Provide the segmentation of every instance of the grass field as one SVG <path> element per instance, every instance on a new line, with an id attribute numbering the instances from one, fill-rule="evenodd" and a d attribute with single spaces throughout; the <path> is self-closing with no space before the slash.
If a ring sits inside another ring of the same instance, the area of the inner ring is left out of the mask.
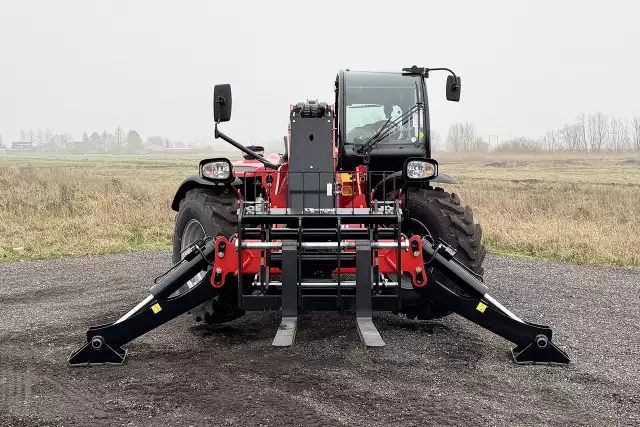
<path id="1" fill-rule="evenodd" d="M 450 154 L 437 155 L 442 171 L 460 179 L 463 184 L 446 187 L 461 196 L 463 202 L 471 204 L 485 232 L 485 243 L 491 252 L 564 260 L 581 263 L 640 266 L 640 155 L 585 155 L 568 153 L 531 155 L 475 155 L 462 157 Z M 64 157 L 24 157 L 0 156 L 0 261 L 82 255 L 168 248 L 171 242 L 174 214 L 170 207 L 172 196 L 182 180 L 197 169 L 199 158 L 74 156 Z"/>

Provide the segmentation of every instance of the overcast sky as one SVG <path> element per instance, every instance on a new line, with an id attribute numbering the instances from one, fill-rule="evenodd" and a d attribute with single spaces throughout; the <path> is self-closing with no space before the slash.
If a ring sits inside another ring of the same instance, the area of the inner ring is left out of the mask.
<path id="1" fill-rule="evenodd" d="M 217 83 L 233 84 L 233 120 L 223 130 L 241 141 L 280 138 L 286 131 L 289 104 L 311 97 L 333 102 L 333 83 L 338 69 L 397 69 L 414 64 L 451 67 L 463 78 L 462 102 L 453 104 L 444 99 L 445 74 L 434 74 L 429 80 L 433 128 L 445 135 L 449 125 L 459 120 L 474 122 L 479 135 L 498 134 L 501 140 L 517 135 L 538 136 L 573 119 L 580 113 L 601 112 L 622 117 L 640 116 L 640 45 L 639 4 L 634 1 L 425 1 L 276 1 L 54 0 L 0 0 L 0 130 L 6 142 L 18 139 L 20 128 L 49 128 L 55 133 L 68 131 L 78 140 L 84 132 L 112 130 L 118 125 L 138 130 L 143 136 L 160 135 L 176 140 L 212 140 L 212 86 Z"/>

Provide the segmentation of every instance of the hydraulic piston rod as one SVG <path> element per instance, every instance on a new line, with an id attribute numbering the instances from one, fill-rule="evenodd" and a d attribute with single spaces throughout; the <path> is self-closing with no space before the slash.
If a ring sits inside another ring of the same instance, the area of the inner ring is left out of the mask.
<path id="1" fill-rule="evenodd" d="M 303 249 L 355 249 L 356 245 L 355 242 L 348 242 L 343 241 L 339 242 L 301 242 L 299 246 Z M 278 250 L 282 248 L 282 242 L 274 242 L 242 241 L 242 249 Z M 402 241 L 399 245 L 397 241 L 380 241 L 376 242 L 371 242 L 372 249 L 396 249 L 400 246 L 401 249 L 407 249 L 409 245 L 408 241 Z M 236 250 L 238 244 L 236 239 Z"/>

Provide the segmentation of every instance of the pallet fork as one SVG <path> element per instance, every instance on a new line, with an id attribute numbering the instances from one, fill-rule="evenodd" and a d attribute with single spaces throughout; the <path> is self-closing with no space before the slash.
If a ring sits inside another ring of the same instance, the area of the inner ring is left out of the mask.
<path id="1" fill-rule="evenodd" d="M 100 364 L 124 364 L 127 354 L 123 345 L 216 296 L 225 284 L 220 275 L 220 263 L 224 258 L 224 251 L 220 251 L 221 246 L 228 248 L 236 245 L 240 260 L 250 259 L 250 249 L 243 249 L 237 240 L 229 242 L 224 236 L 196 242 L 186 250 L 183 259 L 169 270 L 150 290 L 150 295 L 115 322 L 90 328 L 86 335 L 87 342 L 70 356 L 68 361 L 71 366 L 88 366 Z M 569 363 L 569 356 L 552 342 L 552 332 L 549 327 L 523 321 L 488 294 L 486 284 L 456 260 L 454 250 L 442 242 L 434 242 L 427 238 L 415 238 L 401 241 L 398 246 L 403 254 L 415 255 L 414 249 L 419 248 L 419 260 L 424 266 L 426 286 L 413 286 L 420 292 L 429 292 L 431 298 L 437 298 L 439 304 L 445 304 L 450 310 L 517 345 L 512 351 L 513 360 L 518 364 L 563 365 Z M 384 347 L 384 342 L 372 320 L 372 311 L 394 311 L 398 302 L 396 295 L 371 295 L 377 283 L 373 276 L 377 268 L 372 268 L 373 251 L 386 251 L 397 254 L 398 249 L 389 244 L 362 239 L 344 246 L 355 249 L 356 268 L 355 295 L 303 295 L 301 291 L 305 285 L 298 280 L 298 268 L 303 244 L 289 239 L 271 246 L 281 248 L 283 279 L 281 295 L 248 295 L 244 297 L 244 310 L 282 307 L 282 321 L 273 341 L 273 346 L 290 346 L 294 343 L 299 308 L 311 306 L 317 310 L 336 310 L 336 302 L 341 310 L 355 310 L 360 338 L 367 347 Z M 176 297 L 169 296 L 199 272 L 207 269 L 205 277 L 187 292 Z M 453 292 L 444 284 L 448 279 L 465 291 L 465 297 Z"/>

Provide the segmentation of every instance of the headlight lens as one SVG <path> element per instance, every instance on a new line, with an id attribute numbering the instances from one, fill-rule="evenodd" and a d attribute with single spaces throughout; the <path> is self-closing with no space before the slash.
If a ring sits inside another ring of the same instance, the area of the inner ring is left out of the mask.
<path id="1" fill-rule="evenodd" d="M 406 174 L 407 178 L 416 180 L 425 179 L 433 177 L 437 173 L 437 169 L 435 165 L 431 163 L 421 160 L 412 160 L 407 163 Z"/>
<path id="2" fill-rule="evenodd" d="M 201 169 L 203 177 L 215 180 L 226 180 L 230 178 L 231 174 L 231 167 L 229 161 L 214 161 L 203 164 Z"/>

